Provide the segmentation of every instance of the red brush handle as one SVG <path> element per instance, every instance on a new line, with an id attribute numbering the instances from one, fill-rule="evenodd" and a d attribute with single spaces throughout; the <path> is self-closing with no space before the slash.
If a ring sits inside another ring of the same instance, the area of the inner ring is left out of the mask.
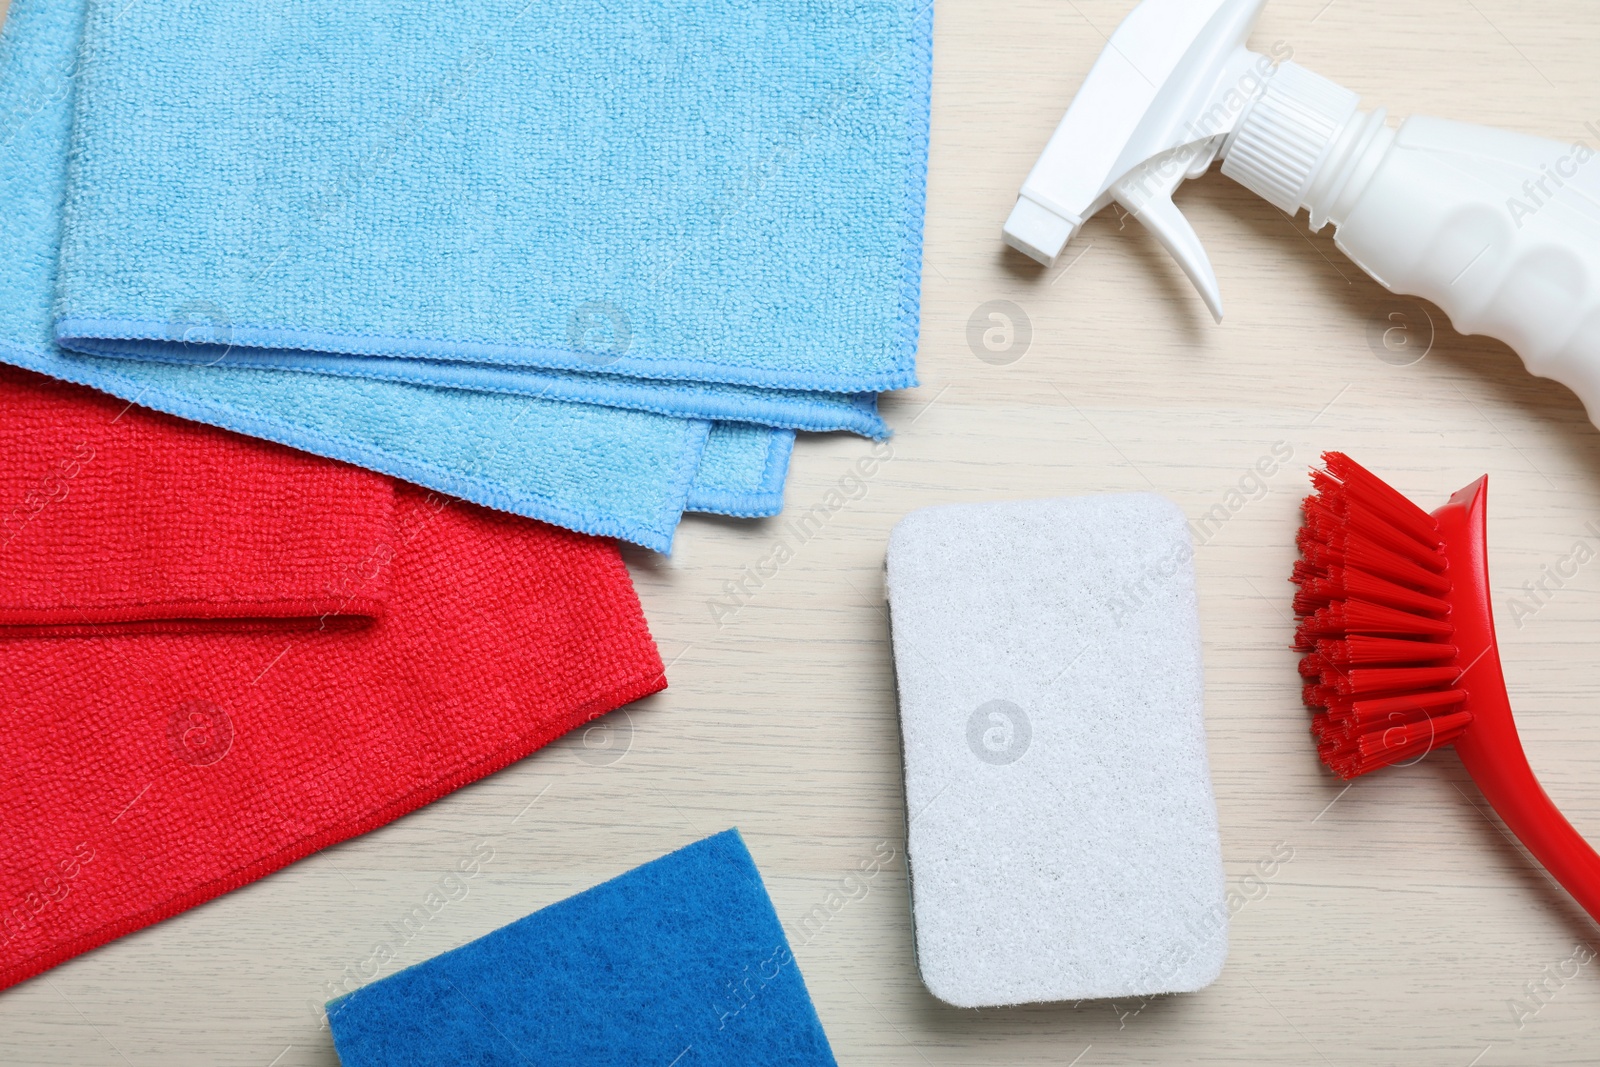
<path id="1" fill-rule="evenodd" d="M 1456 686 L 1466 691 L 1473 722 L 1453 744 L 1463 763 L 1485 797 L 1515 835 L 1594 920 L 1600 923 L 1600 856 L 1569 823 L 1542 788 L 1528 763 L 1516 728 L 1499 659 L 1489 595 L 1486 543 L 1485 477 L 1457 494 L 1436 513 L 1450 566 L 1453 637 L 1461 660 L 1468 664 Z"/>

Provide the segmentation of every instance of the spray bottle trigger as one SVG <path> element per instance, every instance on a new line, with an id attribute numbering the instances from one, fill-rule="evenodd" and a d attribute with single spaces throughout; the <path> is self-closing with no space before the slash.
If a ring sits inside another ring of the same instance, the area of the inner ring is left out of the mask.
<path id="1" fill-rule="evenodd" d="M 1148 199 L 1136 210 L 1130 208 L 1131 213 L 1147 228 L 1175 259 L 1196 288 L 1217 323 L 1223 320 L 1223 310 L 1219 284 L 1207 254 L 1188 220 L 1167 196 Z"/>
<path id="2" fill-rule="evenodd" d="M 1221 323 L 1223 314 L 1220 286 L 1206 252 L 1191 224 L 1172 201 L 1172 195 L 1179 184 L 1193 173 L 1202 173 L 1215 157 L 1218 143 L 1198 142 L 1145 161 L 1110 188 L 1112 198 L 1148 229 L 1157 240 L 1174 258 L 1195 287 L 1216 321 Z"/>

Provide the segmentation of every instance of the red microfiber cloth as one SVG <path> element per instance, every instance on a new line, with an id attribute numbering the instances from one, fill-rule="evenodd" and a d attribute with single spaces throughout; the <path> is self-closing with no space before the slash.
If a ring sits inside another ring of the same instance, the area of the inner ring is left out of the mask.
<path id="1" fill-rule="evenodd" d="M 289 449 L 138 409 L 121 400 L 5 366 L 0 379 L 0 635 L 348 627 L 364 625 L 382 614 L 387 596 L 386 570 L 372 554 L 385 539 L 395 505 L 393 480 L 351 466 L 313 461 Z"/>
<path id="2" fill-rule="evenodd" d="M 0 828 L 0 988 L 262 876 L 318 849 L 370 830 L 512 762 L 596 715 L 665 687 L 662 665 L 615 545 L 453 501 L 328 461 L 183 423 L 18 372 L 0 374 L 1 492 L 39 492 L 1 536 L 5 603 L 28 636 L 0 641 Z M 73 612 L 108 608 L 111 631 L 85 623 L 78 636 L 36 636 L 40 626 L 75 626 Z M 361 605 L 366 626 L 347 630 L 315 622 L 330 608 Z M 314 621 L 299 631 L 262 629 L 274 618 Z M 9 431 L 15 412 L 27 414 L 27 434 Z M 24 551 L 31 573 L 6 556 Z"/>

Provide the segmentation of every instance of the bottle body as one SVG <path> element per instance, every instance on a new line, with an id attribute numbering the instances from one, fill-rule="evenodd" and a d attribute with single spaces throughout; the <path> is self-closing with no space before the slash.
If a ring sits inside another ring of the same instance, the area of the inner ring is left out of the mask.
<path id="1" fill-rule="evenodd" d="M 1338 246 L 1357 264 L 1394 292 L 1422 297 L 1438 305 L 1461 333 L 1489 335 L 1512 346 L 1533 373 L 1559 381 L 1579 395 L 1595 424 L 1600 425 L 1600 150 L 1583 143 L 1572 144 L 1440 119 L 1413 117 L 1374 148 L 1381 153 L 1355 190 L 1345 190 L 1339 210 L 1331 212 Z"/>

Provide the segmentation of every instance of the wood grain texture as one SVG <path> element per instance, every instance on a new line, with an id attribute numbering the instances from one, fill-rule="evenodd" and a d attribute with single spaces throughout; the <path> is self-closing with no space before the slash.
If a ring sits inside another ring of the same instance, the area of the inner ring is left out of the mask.
<path id="1" fill-rule="evenodd" d="M 1600 962 L 1556 979 L 1578 944 L 1600 948 L 1600 934 L 1505 835 L 1449 754 L 1340 788 L 1315 762 L 1290 651 L 1289 572 L 1305 467 L 1325 448 L 1345 449 L 1427 506 L 1488 471 L 1491 557 L 1505 666 L 1531 759 L 1557 802 L 1592 840 L 1600 830 L 1600 561 L 1581 568 L 1533 615 L 1512 622 L 1513 599 L 1600 523 L 1600 437 L 1566 389 L 1528 376 L 1504 346 L 1454 334 L 1438 311 L 1384 292 L 1320 237 L 1214 173 L 1178 196 L 1212 253 L 1230 316 L 1217 328 L 1174 265 L 1147 235 L 1108 212 L 1087 225 L 1067 266 L 1048 272 L 1002 250 L 997 232 L 1032 161 L 1131 0 L 938 0 L 920 388 L 886 400 L 894 452 L 859 484 L 846 478 L 872 445 L 849 437 L 804 438 L 796 452 L 785 517 L 760 523 L 690 519 L 670 560 L 631 550 L 628 559 L 667 660 L 672 689 L 612 717 L 601 733 L 567 739 L 422 811 L 0 994 L 0 1063 L 325 1066 L 337 1062 L 317 1006 L 344 974 L 479 841 L 495 850 L 482 875 L 404 948 L 399 964 L 415 963 L 698 837 L 739 825 L 763 871 L 841 1064 L 1039 1064 L 1580 1064 L 1600 1062 Z M 1201 519 L 1280 441 L 1294 458 L 1209 533 L 1197 552 L 1207 670 L 1207 720 L 1229 878 L 1254 898 L 1234 916 L 1230 962 L 1216 986 L 1193 996 L 976 1012 L 944 1008 L 923 990 L 914 968 L 903 857 L 823 924 L 800 924 L 880 842 L 904 843 L 898 735 L 881 574 L 886 533 L 905 512 L 932 503 L 1155 489 Z M 1439 114 L 1573 140 L 1600 117 L 1600 13 L 1581 0 L 1273 0 L 1253 41 L 1290 43 L 1298 60 L 1400 114 Z M 1032 326 L 1027 351 L 1007 366 L 978 360 L 966 336 L 975 309 L 997 298 L 1017 303 Z M 1390 314 L 1400 313 L 1432 348 L 1412 366 L 1379 357 Z M 786 524 L 839 487 L 852 497 L 800 545 Z M 746 582 L 734 612 L 713 607 L 787 537 L 794 557 Z M 1281 845 L 1294 856 L 1260 887 L 1244 880 Z"/>

